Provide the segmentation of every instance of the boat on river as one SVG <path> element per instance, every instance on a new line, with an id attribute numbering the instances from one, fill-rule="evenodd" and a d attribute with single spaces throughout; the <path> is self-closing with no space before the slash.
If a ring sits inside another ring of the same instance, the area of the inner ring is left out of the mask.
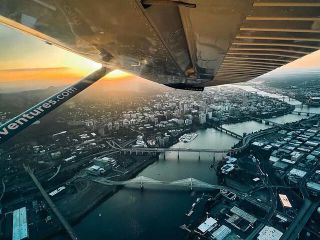
<path id="1" fill-rule="evenodd" d="M 189 133 L 191 134 L 186 134 L 182 135 L 179 139 L 180 142 L 185 142 L 185 143 L 193 141 L 198 135 L 197 133 Z"/>

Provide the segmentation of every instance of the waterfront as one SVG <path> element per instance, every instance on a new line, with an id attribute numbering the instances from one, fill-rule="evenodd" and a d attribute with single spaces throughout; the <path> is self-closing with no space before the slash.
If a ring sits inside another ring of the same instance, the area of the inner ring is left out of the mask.
<path id="1" fill-rule="evenodd" d="M 187 213 L 191 205 L 199 195 L 193 193 L 181 191 L 161 191 L 146 189 L 142 192 L 138 189 L 122 189 L 110 198 L 104 201 L 79 222 L 74 227 L 80 239 L 171 239 L 184 239 L 186 234 L 178 227 L 186 222 L 186 218 L 185 213 Z M 181 153 L 178 160 L 177 153 L 169 152 L 166 157 L 160 156 L 159 160 L 141 172 L 139 175 L 161 180 L 171 181 L 191 177 L 210 183 L 216 183 L 216 177 L 214 171 L 210 168 L 213 158 L 212 154 L 201 153 L 199 158 L 199 153 Z M 212 129 L 198 130 L 198 137 L 191 142 L 187 143 L 180 142 L 172 147 L 200 148 L 207 148 L 224 149 L 232 147 L 238 140 L 225 134 Z M 240 134 L 244 132 L 250 132 L 271 127 L 264 124 L 251 121 L 241 123 L 225 125 L 223 126 Z M 281 123 L 296 121 L 306 117 L 291 114 L 271 119 L 273 121 Z M 296 110 L 314 112 L 320 112 L 320 108 L 306 108 L 305 106 L 301 109 L 299 103 Z M 222 156 L 215 155 L 217 160 Z"/>
<path id="2" fill-rule="evenodd" d="M 288 103 L 295 106 L 295 111 L 314 113 L 320 113 L 320 107 L 308 107 L 307 105 L 303 105 L 298 101 L 294 99 L 290 99 L 286 96 L 265 92 L 254 88 L 250 86 L 232 85 L 252 93 L 256 93 L 262 96 L 270 97 L 280 99 L 278 100 L 283 100 Z M 269 128 L 273 126 L 267 125 L 253 121 L 248 121 L 243 123 L 229 124 L 223 125 L 223 127 L 234 132 L 242 135 L 244 133 L 249 133 L 263 129 Z M 283 124 L 286 123 L 298 121 L 302 119 L 309 117 L 305 115 L 289 114 L 285 115 L 267 119 L 274 122 Z"/>
<path id="3" fill-rule="evenodd" d="M 140 190 L 128 189 L 122 189 L 91 212 L 79 223 L 75 226 L 75 230 L 78 234 L 80 239 L 104 239 L 102 238 L 114 239 L 183 239 L 185 232 L 178 228 L 184 223 L 186 218 L 185 214 L 189 209 L 191 205 L 199 195 L 194 195 L 189 192 L 183 191 L 161 191 L 146 189 L 142 192 Z M 177 159 L 177 153 L 171 152 L 166 153 L 166 161 L 161 155 L 159 160 L 144 170 L 139 175 L 167 181 L 176 180 L 191 177 L 210 183 L 216 183 L 216 177 L 214 171 L 210 167 L 213 158 L 212 154 L 201 153 L 200 161 L 198 153 L 180 153 L 180 160 Z M 198 137 L 191 142 L 187 143 L 178 142 L 174 147 L 181 147 L 181 146 L 193 148 L 218 148 L 223 149 L 230 148 L 239 140 L 213 129 L 198 130 Z M 97 227 L 98 225 L 103 223 L 103 227 Z M 222 157 L 217 155 L 216 158 Z"/>

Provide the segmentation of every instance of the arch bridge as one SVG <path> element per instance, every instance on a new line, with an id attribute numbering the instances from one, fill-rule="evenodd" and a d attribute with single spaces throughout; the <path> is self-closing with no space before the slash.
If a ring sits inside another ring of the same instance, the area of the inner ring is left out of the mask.
<path id="1" fill-rule="evenodd" d="M 225 186 L 212 184 L 193 178 L 188 178 L 172 181 L 166 181 L 158 180 L 151 178 L 143 176 L 138 176 L 134 178 L 128 180 L 122 181 L 115 181 L 100 177 L 94 177 L 88 176 L 90 180 L 102 184 L 112 186 L 125 186 L 140 187 L 142 190 L 146 186 L 160 186 L 162 190 L 164 188 L 169 189 L 172 187 L 176 187 L 184 189 L 193 190 L 197 189 L 202 190 L 226 190 L 235 193 L 239 195 L 244 195 L 244 194 L 232 188 Z"/>

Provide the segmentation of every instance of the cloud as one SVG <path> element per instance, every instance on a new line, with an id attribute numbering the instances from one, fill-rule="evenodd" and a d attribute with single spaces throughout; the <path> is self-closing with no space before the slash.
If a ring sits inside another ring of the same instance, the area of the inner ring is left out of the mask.
<path id="1" fill-rule="evenodd" d="M 43 71 L 52 70 L 56 70 L 60 71 L 61 70 L 66 70 L 70 68 L 66 67 L 55 67 L 51 68 L 47 67 L 49 68 L 16 68 L 6 69 L 0 70 L 0 75 L 2 71 L 3 72 L 8 72 L 15 71 L 13 72 L 27 71 L 25 72 L 32 71 Z"/>
<path id="2" fill-rule="evenodd" d="M 27 69 L 23 68 L 19 69 L 11 69 L 1 70 L 0 73 L 0 83 L 14 83 L 19 84 L 19 82 L 24 81 L 31 81 L 42 80 L 44 81 L 53 80 L 65 82 L 71 80 L 76 79 L 82 76 L 80 73 L 78 73 L 72 69 L 65 67 L 55 67 L 53 68 L 33 68 Z"/>

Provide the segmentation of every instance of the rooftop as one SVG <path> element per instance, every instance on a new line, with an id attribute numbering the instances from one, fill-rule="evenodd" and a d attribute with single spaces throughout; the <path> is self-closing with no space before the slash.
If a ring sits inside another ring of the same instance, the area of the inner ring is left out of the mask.
<path id="1" fill-rule="evenodd" d="M 222 240 L 228 235 L 231 233 L 231 229 L 224 225 L 221 226 L 216 230 L 212 233 L 211 238 L 214 239 L 218 240 Z"/>
<path id="2" fill-rule="evenodd" d="M 235 214 L 250 222 L 251 223 L 252 223 L 256 222 L 257 218 L 253 216 L 239 208 L 235 206 L 231 208 L 230 211 Z"/>
<path id="3" fill-rule="evenodd" d="M 283 234 L 282 232 L 270 226 L 265 226 L 259 233 L 257 240 L 279 240 Z"/>
<path id="4" fill-rule="evenodd" d="M 319 191 L 320 193 L 320 184 L 319 183 L 311 182 L 307 182 L 306 186 L 308 186 L 306 187 L 312 190 Z"/>
<path id="5" fill-rule="evenodd" d="M 306 172 L 295 168 L 294 168 L 290 170 L 289 174 L 292 175 L 302 178 L 306 175 Z"/>
<path id="6" fill-rule="evenodd" d="M 216 224 L 217 224 L 217 222 L 214 218 L 210 217 L 206 219 L 203 223 L 199 225 L 198 229 L 203 233 L 205 233 L 206 232 Z"/>
<path id="7" fill-rule="evenodd" d="M 13 229 L 12 240 L 19 240 L 26 239 L 29 237 L 28 232 L 28 228 L 26 211 L 26 207 L 25 207 L 18 209 L 14 210 L 13 215 Z"/>

